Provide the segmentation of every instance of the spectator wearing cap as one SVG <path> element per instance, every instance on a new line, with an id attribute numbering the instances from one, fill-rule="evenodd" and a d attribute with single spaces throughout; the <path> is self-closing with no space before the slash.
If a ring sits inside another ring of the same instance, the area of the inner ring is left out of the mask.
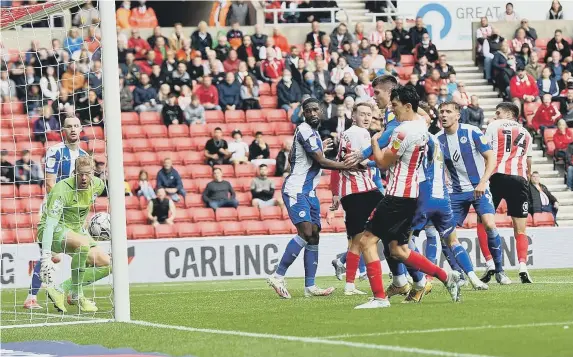
<path id="1" fill-rule="evenodd" d="M 224 61 L 223 62 L 224 71 L 228 73 L 234 73 L 238 72 L 240 61 L 238 58 L 236 50 L 232 49 L 233 50 L 230 50 L 228 58 Z"/>
<path id="2" fill-rule="evenodd" d="M 301 90 L 299 86 L 296 82 L 292 80 L 292 75 L 289 70 L 285 69 L 283 73 L 282 79 L 278 82 L 277 89 L 278 102 L 278 106 L 288 112 L 288 110 L 293 109 L 300 105 L 302 94 Z"/>
<path id="3" fill-rule="evenodd" d="M 411 39 L 411 48 L 415 48 L 416 46 L 424 41 L 424 35 L 428 34 L 427 30 L 424 26 L 423 20 L 421 17 L 417 17 L 415 21 L 415 25 L 409 29 L 409 35 Z M 429 45 L 429 34 L 427 38 L 427 42 Z M 427 59 L 431 62 L 436 62 L 430 60 L 430 58 Z"/>
<path id="4" fill-rule="evenodd" d="M 170 93 L 168 97 L 168 102 L 163 106 L 162 111 L 162 117 L 163 121 L 166 126 L 172 125 L 176 125 L 182 123 L 184 118 L 183 112 L 181 108 L 177 103 L 177 97 L 175 93 Z"/>
<path id="5" fill-rule="evenodd" d="M 35 184 L 42 185 L 44 177 L 41 166 L 37 163 L 31 159 L 31 155 L 29 150 L 22 150 L 21 154 L 21 158 L 16 161 L 15 166 L 15 183 L 20 185 L 23 184 Z"/>
<path id="6" fill-rule="evenodd" d="M 437 49 L 435 45 L 431 42 L 430 37 L 428 33 L 424 33 L 422 36 L 421 42 L 417 44 L 413 50 L 416 58 L 418 59 L 423 56 L 427 58 L 430 64 L 434 64 L 434 63 L 438 62 L 439 57 Z"/>
<path id="7" fill-rule="evenodd" d="M 510 96 L 512 97 L 512 101 L 520 108 L 522 108 L 523 103 L 527 103 L 532 102 L 539 101 L 539 92 L 536 81 L 531 75 L 527 73 L 523 67 L 517 67 L 517 75 L 513 77 L 510 81 Z"/>
<path id="8" fill-rule="evenodd" d="M 199 51 L 203 59 L 206 59 L 207 57 L 206 49 L 211 47 L 213 43 L 212 37 L 207 31 L 207 24 L 204 20 L 198 23 L 198 29 L 192 33 L 191 38 L 191 47 L 195 50 Z"/>
<path id="9" fill-rule="evenodd" d="M 226 36 L 229 42 L 230 46 L 234 49 L 236 49 L 241 46 L 242 42 L 243 34 L 241 30 L 240 32 L 240 24 L 236 21 L 232 23 L 231 24 L 231 29 L 228 31 Z"/>
<path id="10" fill-rule="evenodd" d="M 197 96 L 192 94 L 191 101 L 189 105 L 185 107 L 184 111 L 184 115 L 188 125 L 197 124 L 205 124 L 206 121 L 205 116 L 205 108 L 201 105 Z"/>
<path id="11" fill-rule="evenodd" d="M 239 204 L 236 198 L 235 192 L 231 184 L 227 181 L 223 179 L 223 174 L 221 168 L 213 168 L 213 181 L 209 182 L 202 194 L 202 198 L 206 205 L 214 210 L 223 207 L 228 207 L 237 208 Z"/>
<path id="12" fill-rule="evenodd" d="M 263 134 L 260 130 L 255 133 L 255 138 L 249 147 L 249 161 L 253 164 L 257 166 L 262 164 L 273 165 L 276 163 L 274 159 L 270 159 L 270 150 L 269 146 L 265 142 Z"/>
<path id="13" fill-rule="evenodd" d="M 135 111 L 137 112 L 158 111 L 160 110 L 156 102 L 157 93 L 156 89 L 152 87 L 149 80 L 149 75 L 142 73 L 140 76 L 140 85 L 135 88 L 133 92 L 134 103 Z"/>
<path id="14" fill-rule="evenodd" d="M 234 73 L 230 72 L 226 72 L 225 81 L 218 85 L 219 103 L 223 111 L 230 110 L 235 110 L 240 108 L 241 89 L 240 85 L 236 79 Z"/>
<path id="15" fill-rule="evenodd" d="M 206 142 L 204 154 L 206 159 L 207 164 L 211 166 L 223 164 L 229 164 L 229 158 L 232 156 L 228 149 L 228 145 L 227 141 L 223 139 L 223 133 L 221 127 L 216 127 L 213 132 L 213 137 Z"/>
<path id="16" fill-rule="evenodd" d="M 542 103 L 537 109 L 533 117 L 532 122 L 532 127 L 543 136 L 544 130 L 547 128 L 555 128 L 557 120 L 561 119 L 562 116 L 560 112 L 554 108 L 554 107 L 551 103 L 552 98 L 550 94 L 544 94 L 542 98 Z"/>
<path id="17" fill-rule="evenodd" d="M 12 184 L 15 180 L 14 169 L 14 165 L 8 161 L 8 151 L 3 148 L 0 152 L 0 184 Z"/>
<path id="18" fill-rule="evenodd" d="M 235 167 L 241 164 L 244 164 L 248 162 L 249 152 L 249 148 L 247 144 L 242 140 L 243 136 L 240 130 L 237 129 L 232 132 L 232 136 L 233 140 L 228 145 L 228 150 L 231 155 L 229 160 Z"/>
<path id="19" fill-rule="evenodd" d="M 219 105 L 219 95 L 216 87 L 212 83 L 212 77 L 208 75 L 203 75 L 203 83 L 196 88 L 195 93 L 199 99 L 200 102 L 206 110 L 221 110 L 221 107 Z"/>
<path id="20" fill-rule="evenodd" d="M 268 166 L 265 164 L 261 164 L 259 167 L 259 172 L 258 176 L 254 178 L 251 182 L 250 189 L 252 196 L 252 206 L 260 208 L 276 206 L 282 207 L 284 205 L 282 201 L 274 198 L 275 189 L 275 185 L 273 181 L 268 178 Z"/>

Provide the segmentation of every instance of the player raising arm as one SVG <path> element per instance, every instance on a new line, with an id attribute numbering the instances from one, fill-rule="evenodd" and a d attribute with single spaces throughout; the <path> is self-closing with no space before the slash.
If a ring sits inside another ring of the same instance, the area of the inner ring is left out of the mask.
<path id="1" fill-rule="evenodd" d="M 526 233 L 527 217 L 529 213 L 529 178 L 531 174 L 532 138 L 528 131 L 517 121 L 519 114 L 519 108 L 513 103 L 503 102 L 496 105 L 496 119 L 488 125 L 486 136 L 493 149 L 497 165 L 494 173 L 490 179 L 490 186 L 494 207 L 497 208 L 502 199 L 506 201 L 508 208 L 508 214 L 512 219 L 519 263 L 519 275 L 522 283 L 532 283 L 526 266 L 528 247 L 528 240 Z M 488 280 L 494 274 L 484 275 L 484 280 Z"/>
<path id="2" fill-rule="evenodd" d="M 317 131 L 322 117 L 318 99 L 310 98 L 301 103 L 305 122 L 298 126 L 294 134 L 293 145 L 289 158 L 291 172 L 285 180 L 282 190 L 283 199 L 292 222 L 296 227 L 298 233 L 288 244 L 275 273 L 267 279 L 268 284 L 274 289 L 281 298 L 289 299 L 291 296 L 286 288 L 284 277 L 288 268 L 296 259 L 303 248 L 305 248 L 304 258 L 305 276 L 305 296 L 328 296 L 334 291 L 333 287 L 322 289 L 315 285 L 315 279 L 318 263 L 318 255 L 319 233 L 321 229 L 320 210 L 320 203 L 315 190 L 320 181 L 322 168 L 336 170 L 344 170 L 352 168 L 351 165 L 326 159 L 323 154 L 323 144 Z"/>
<path id="3" fill-rule="evenodd" d="M 103 252 L 85 230 L 86 219 L 92 205 L 105 188 L 105 183 L 100 179 L 93 176 L 94 170 L 93 158 L 86 156 L 76 158 L 74 175 L 57 183 L 49 193 L 46 206 L 39 225 L 37 237 L 42 249 L 40 277 L 47 286 L 48 295 L 58 310 L 66 313 L 65 296 L 69 293 L 68 304 L 79 304 L 81 312 L 96 312 L 97 308 L 94 302 L 84 297 L 82 286 L 88 285 L 109 275 L 111 271 L 109 255 Z M 55 287 L 53 281 L 53 263 L 51 259 L 52 252 L 68 254 L 72 258 L 71 265 L 71 278 L 62 283 L 59 289 Z"/>

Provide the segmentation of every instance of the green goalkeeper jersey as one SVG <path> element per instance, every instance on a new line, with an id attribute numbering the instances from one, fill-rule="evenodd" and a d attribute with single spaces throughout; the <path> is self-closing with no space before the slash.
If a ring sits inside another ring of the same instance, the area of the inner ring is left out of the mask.
<path id="1" fill-rule="evenodd" d="M 62 226 L 76 232 L 81 232 L 91 207 L 97 198 L 105 190 L 105 182 L 94 176 L 88 188 L 84 190 L 78 190 L 76 187 L 76 180 L 73 175 L 72 177 L 59 181 L 48 194 L 47 202 L 38 227 L 38 231 L 43 231 L 50 219 L 53 222 L 57 220 L 57 225 Z"/>

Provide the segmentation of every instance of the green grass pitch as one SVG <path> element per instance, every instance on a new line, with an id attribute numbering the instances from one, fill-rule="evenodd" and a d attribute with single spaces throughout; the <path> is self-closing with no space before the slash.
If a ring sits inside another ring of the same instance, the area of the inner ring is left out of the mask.
<path id="1" fill-rule="evenodd" d="M 332 285 L 338 287 L 333 296 L 321 298 L 303 298 L 303 279 L 287 279 L 292 300 L 280 300 L 264 280 L 231 281 L 178 284 L 131 285 L 131 319 L 158 324 L 153 326 L 122 323 L 105 323 L 6 329 L 1 330 L 1 342 L 35 340 L 66 340 L 81 344 L 100 344 L 111 348 L 130 347 L 141 352 L 159 352 L 175 356 L 192 355 L 201 357 L 222 356 L 333 356 L 388 357 L 419 356 L 484 357 L 573 356 L 573 270 L 532 270 L 535 284 L 520 285 L 516 272 L 508 272 L 515 284 L 505 287 L 491 282 L 489 291 L 474 291 L 463 288 L 462 303 L 453 304 L 441 284 L 435 281 L 433 291 L 419 304 L 402 304 L 400 296 L 392 298 L 392 308 L 375 310 L 352 310 L 356 305 L 367 300 L 364 296 L 342 296 L 343 283 L 332 277 L 316 279 L 319 286 Z M 26 295 L 26 290 L 10 291 L 4 290 L 1 294 L 2 325 L 78 320 L 77 310 L 70 309 L 66 318 L 59 317 L 52 306 L 48 311 L 34 311 L 33 319 L 20 307 Z M 111 307 L 108 288 L 95 288 L 100 313 L 92 317 L 109 319 Z M 361 282 L 358 287 L 368 292 L 368 282 Z M 46 303 L 43 294 L 39 304 Z"/>

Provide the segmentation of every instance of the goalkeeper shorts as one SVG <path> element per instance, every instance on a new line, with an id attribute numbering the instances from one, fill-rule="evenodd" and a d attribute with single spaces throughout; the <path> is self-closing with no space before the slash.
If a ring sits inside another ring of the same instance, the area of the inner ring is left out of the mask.
<path id="1" fill-rule="evenodd" d="M 62 225 L 57 225 L 54 230 L 51 251 L 55 253 L 66 253 L 65 248 L 65 238 L 68 232 L 71 231 L 84 236 L 88 237 L 89 243 L 90 248 L 97 246 L 97 242 L 90 236 L 88 232 L 83 230 L 79 232 L 76 232 Z M 43 234 L 43 227 L 38 229 L 37 239 L 41 248 L 41 242 Z"/>

